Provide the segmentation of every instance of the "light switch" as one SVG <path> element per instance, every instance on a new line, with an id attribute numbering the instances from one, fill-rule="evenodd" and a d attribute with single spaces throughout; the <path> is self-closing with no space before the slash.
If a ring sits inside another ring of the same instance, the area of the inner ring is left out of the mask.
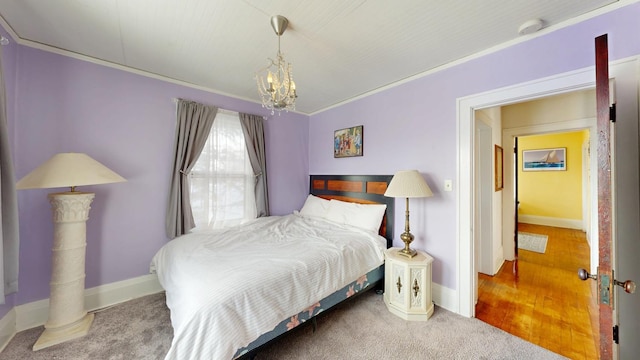
<path id="1" fill-rule="evenodd" d="M 445 191 L 449 192 L 453 190 L 452 180 L 445 180 L 444 185 L 444 191 Z"/>

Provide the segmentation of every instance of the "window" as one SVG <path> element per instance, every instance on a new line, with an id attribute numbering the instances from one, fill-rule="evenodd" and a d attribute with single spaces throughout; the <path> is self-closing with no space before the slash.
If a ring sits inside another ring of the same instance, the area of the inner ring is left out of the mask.
<path id="1" fill-rule="evenodd" d="M 238 113 L 218 110 L 211 132 L 202 152 L 190 174 L 190 187 L 191 203 L 196 229 L 219 228 L 240 224 L 256 217 L 255 188 L 255 179 L 246 148 L 245 141 Z"/>

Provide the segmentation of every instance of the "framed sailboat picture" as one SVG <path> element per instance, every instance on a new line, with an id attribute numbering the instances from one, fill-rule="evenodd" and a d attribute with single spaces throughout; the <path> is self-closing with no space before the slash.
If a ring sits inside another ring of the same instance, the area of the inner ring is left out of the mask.
<path id="1" fill-rule="evenodd" d="M 549 149 L 523 150 L 522 155 L 523 171 L 562 171 L 566 170 L 566 148 L 552 148 Z"/>

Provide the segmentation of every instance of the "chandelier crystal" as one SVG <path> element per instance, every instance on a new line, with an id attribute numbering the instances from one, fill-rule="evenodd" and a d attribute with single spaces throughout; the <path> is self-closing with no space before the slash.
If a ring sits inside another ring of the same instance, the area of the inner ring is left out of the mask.
<path id="1" fill-rule="evenodd" d="M 271 18 L 271 24 L 278 38 L 278 52 L 275 60 L 270 58 L 268 60 L 268 65 L 257 72 L 255 77 L 257 82 L 258 92 L 261 98 L 262 106 L 270 110 L 272 115 L 278 110 L 279 114 L 282 110 L 288 111 L 295 110 L 295 103 L 297 96 L 295 83 L 292 76 L 292 68 L 291 64 L 286 62 L 280 49 L 280 38 L 286 29 L 289 21 L 283 16 L 277 15 Z"/>

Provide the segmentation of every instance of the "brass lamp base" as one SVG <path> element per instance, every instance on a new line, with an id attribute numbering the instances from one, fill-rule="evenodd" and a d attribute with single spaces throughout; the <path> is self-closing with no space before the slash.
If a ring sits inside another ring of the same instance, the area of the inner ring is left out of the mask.
<path id="1" fill-rule="evenodd" d="M 398 254 L 406 257 L 411 258 L 417 255 L 417 251 L 412 249 L 405 249 L 407 248 L 399 250 L 398 249 Z"/>
<path id="2" fill-rule="evenodd" d="M 413 241 L 414 237 L 409 231 L 404 231 L 406 232 L 402 233 L 400 237 L 405 244 L 404 248 L 398 251 L 398 254 L 407 257 L 411 258 L 415 256 L 417 253 L 417 251 L 410 248 L 410 243 Z"/>

